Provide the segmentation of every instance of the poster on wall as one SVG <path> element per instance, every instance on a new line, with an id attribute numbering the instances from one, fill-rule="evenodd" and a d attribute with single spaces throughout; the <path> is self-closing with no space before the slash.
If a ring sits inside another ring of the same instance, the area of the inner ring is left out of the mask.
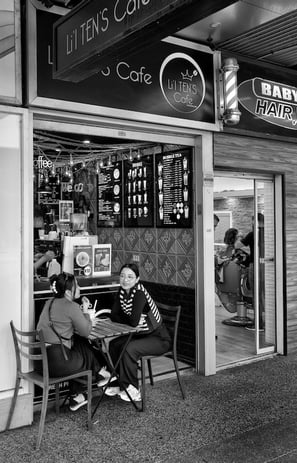
<path id="1" fill-rule="evenodd" d="M 97 215 L 98 219 L 98 227 L 122 227 L 122 161 L 105 166 L 101 167 L 98 176 L 98 189 L 97 187 L 98 195 L 98 211 Z"/>
<path id="2" fill-rule="evenodd" d="M 177 151 L 164 153 L 156 155 L 155 166 L 156 207 L 156 227 L 163 227 L 186 228 L 192 226 L 192 164 L 191 149 L 185 149 Z"/>
<path id="3" fill-rule="evenodd" d="M 153 171 L 153 156 L 146 156 L 134 161 L 124 161 L 124 227 L 152 227 L 154 224 L 154 204 Z"/>

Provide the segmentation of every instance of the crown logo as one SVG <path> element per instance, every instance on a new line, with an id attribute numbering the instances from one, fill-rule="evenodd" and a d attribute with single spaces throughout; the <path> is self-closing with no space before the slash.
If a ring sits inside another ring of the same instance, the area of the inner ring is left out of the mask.
<path id="1" fill-rule="evenodd" d="M 181 72 L 181 73 L 183 80 L 187 80 L 192 81 L 194 74 L 190 75 L 189 72 L 188 68 L 185 73 Z"/>

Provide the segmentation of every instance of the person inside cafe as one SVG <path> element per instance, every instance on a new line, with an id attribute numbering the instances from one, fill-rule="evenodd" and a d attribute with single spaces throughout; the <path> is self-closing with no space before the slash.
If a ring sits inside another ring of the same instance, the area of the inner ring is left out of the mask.
<path id="1" fill-rule="evenodd" d="M 124 389 L 121 390 L 120 387 L 125 387 L 134 401 L 141 401 L 141 394 L 138 385 L 138 381 L 137 368 L 139 359 L 145 355 L 161 354 L 165 352 L 170 348 L 171 342 L 170 336 L 165 326 L 162 322 L 162 318 L 155 302 L 140 281 L 139 270 L 136 264 L 132 263 L 127 263 L 120 269 L 120 288 L 111 311 L 111 317 L 112 321 L 129 325 L 134 327 L 138 327 L 139 330 L 131 339 L 118 366 L 119 384 L 115 382 L 110 382 L 111 386 L 105 390 L 105 394 L 111 396 L 118 395 L 122 400 L 126 401 L 130 400 Z M 114 365 L 121 353 L 126 340 L 126 336 L 122 336 L 111 341 L 109 345 L 109 352 Z M 105 379 L 98 383 L 98 386 L 104 386 L 107 382 Z"/>
<path id="2" fill-rule="evenodd" d="M 97 380 L 103 379 L 105 375 L 104 360 L 100 353 L 94 350 L 87 339 L 92 329 L 92 322 L 88 313 L 89 301 L 87 298 L 82 298 L 82 307 L 75 300 L 80 297 L 80 289 L 74 275 L 63 273 L 57 274 L 50 276 L 50 283 L 53 294 L 53 298 L 46 301 L 37 325 L 37 331 L 42 329 L 47 347 L 49 375 L 53 377 L 63 376 L 77 372 L 90 369 Z M 87 404 L 87 397 L 83 390 L 82 385 L 74 381 L 70 381 L 69 387 L 70 393 L 70 400 L 69 407 L 71 411 L 75 411 Z"/>

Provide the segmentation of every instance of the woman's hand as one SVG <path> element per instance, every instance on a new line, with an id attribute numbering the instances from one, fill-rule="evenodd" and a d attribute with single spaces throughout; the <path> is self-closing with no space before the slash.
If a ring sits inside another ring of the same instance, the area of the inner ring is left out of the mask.
<path id="1" fill-rule="evenodd" d="M 145 314 L 141 314 L 139 322 L 137 326 L 137 328 L 141 328 L 146 322 L 147 315 Z"/>

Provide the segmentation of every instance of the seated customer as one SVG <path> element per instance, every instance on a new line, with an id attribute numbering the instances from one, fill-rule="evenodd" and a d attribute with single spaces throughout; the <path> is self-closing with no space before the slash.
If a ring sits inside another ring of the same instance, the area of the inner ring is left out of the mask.
<path id="1" fill-rule="evenodd" d="M 154 301 L 144 287 L 139 281 L 139 271 L 137 266 L 133 263 L 123 265 L 120 271 L 120 288 L 111 312 L 111 319 L 116 322 L 123 323 L 135 327 L 139 327 L 139 333 L 133 335 L 121 360 L 118 367 L 119 383 L 127 389 L 133 400 L 137 401 L 141 400 L 141 396 L 138 386 L 137 364 L 139 359 L 145 355 L 158 355 L 167 351 L 170 347 L 171 343 L 171 339 L 166 327 L 162 323 L 162 319 L 158 309 Z M 114 365 L 122 351 L 123 346 L 126 341 L 126 336 L 122 336 L 111 341 L 109 347 L 109 351 Z M 126 392 L 118 387 L 108 387 L 105 392 L 108 395 L 119 395 L 120 398 L 126 401 L 130 400 Z"/>
<path id="2" fill-rule="evenodd" d="M 74 300 L 80 298 L 80 289 L 74 276 L 64 273 L 50 276 L 50 283 L 53 294 L 53 298 L 46 302 L 37 325 L 37 329 L 43 331 L 45 342 L 49 345 L 47 349 L 49 375 L 53 377 L 63 376 L 77 372 L 90 369 L 96 377 L 98 375 L 104 376 L 105 369 L 101 368 L 104 361 L 100 358 L 98 353 L 92 348 L 87 338 L 91 331 L 92 327 L 92 323 L 88 311 L 89 300 L 82 308 Z M 71 395 L 70 404 L 70 410 L 75 411 L 87 403 L 87 397 L 83 394 L 81 385 L 72 380 L 69 385 Z"/>

